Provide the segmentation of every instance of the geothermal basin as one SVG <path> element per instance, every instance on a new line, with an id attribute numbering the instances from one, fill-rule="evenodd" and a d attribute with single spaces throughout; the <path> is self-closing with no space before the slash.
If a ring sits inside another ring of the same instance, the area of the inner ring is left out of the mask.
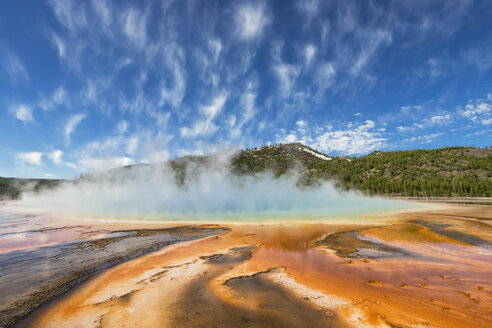
<path id="1" fill-rule="evenodd" d="M 492 299 L 492 242 L 491 227 L 492 207 L 485 205 L 428 204 L 424 207 L 416 206 L 417 210 L 391 211 L 333 219 L 286 220 L 251 222 L 160 222 L 58 217 L 54 215 L 2 214 L 0 244 L 0 318 L 1 326 L 38 327 L 303 327 L 490 327 Z"/>

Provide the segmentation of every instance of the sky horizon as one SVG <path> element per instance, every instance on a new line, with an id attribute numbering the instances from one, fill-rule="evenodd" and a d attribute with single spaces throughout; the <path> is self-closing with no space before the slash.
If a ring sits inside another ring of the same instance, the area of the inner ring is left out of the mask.
<path id="1" fill-rule="evenodd" d="M 385 151 L 472 145 L 483 148 L 492 144 L 492 2 L 469 0 L 385 1 L 168 1 L 30 1 L 0 1 L 0 176 L 73 178 L 83 172 L 102 170 L 124 165 L 157 162 L 185 155 L 201 155 L 227 149 L 253 147 L 276 143 L 300 142 L 329 155 L 361 156 L 376 150 Z"/>

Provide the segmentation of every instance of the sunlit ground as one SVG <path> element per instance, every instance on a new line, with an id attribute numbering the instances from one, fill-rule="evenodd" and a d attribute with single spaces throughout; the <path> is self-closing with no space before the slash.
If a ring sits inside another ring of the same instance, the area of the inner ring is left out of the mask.
<path id="1" fill-rule="evenodd" d="M 226 231 L 215 225 L 201 225 L 199 230 L 162 230 L 163 227 L 178 226 L 183 224 L 74 220 L 47 216 L 3 215 L 0 243 L 2 265 L 0 278 L 2 313 L 4 318 L 26 306 L 21 300 L 41 297 L 32 291 L 40 289 L 59 295 L 69 286 L 75 287 L 54 302 L 42 306 L 22 320 L 21 324 L 34 327 L 101 326 L 105 327 L 166 326 L 172 327 L 207 326 L 304 326 L 308 324 L 316 327 L 385 326 L 490 327 L 492 236 L 490 226 L 492 208 L 488 206 L 439 205 L 435 209 L 415 212 L 388 212 L 369 215 L 366 220 L 328 220 L 324 222 L 303 222 L 222 224 Z M 163 246 L 133 260 L 112 262 L 120 254 L 146 242 Z M 85 282 L 80 278 L 91 270 L 88 265 L 97 259 L 116 266 L 99 270 L 97 275 Z M 85 269 L 81 276 L 74 273 Z"/>

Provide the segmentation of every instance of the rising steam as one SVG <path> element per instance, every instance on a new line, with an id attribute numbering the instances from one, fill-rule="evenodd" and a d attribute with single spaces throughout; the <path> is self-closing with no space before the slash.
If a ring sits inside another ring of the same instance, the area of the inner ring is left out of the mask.
<path id="1" fill-rule="evenodd" d="M 176 178 L 180 175 L 168 165 L 152 165 L 123 168 L 65 183 L 53 190 L 46 190 L 40 193 L 25 193 L 20 201 L 15 202 L 17 207 L 34 212 L 127 219 L 234 221 L 292 219 L 330 218 L 406 208 L 415 205 L 404 202 L 364 196 L 359 193 L 339 191 L 331 182 L 324 182 L 315 187 L 297 187 L 299 175 L 294 173 L 276 177 L 271 172 L 240 176 L 233 174 L 222 161 L 216 161 L 205 165 L 189 164 L 182 174 L 182 181 Z"/>

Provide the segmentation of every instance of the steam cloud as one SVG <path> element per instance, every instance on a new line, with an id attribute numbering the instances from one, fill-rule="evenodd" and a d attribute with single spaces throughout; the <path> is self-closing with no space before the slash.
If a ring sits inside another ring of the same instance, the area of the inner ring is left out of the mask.
<path id="1" fill-rule="evenodd" d="M 20 201 L 16 201 L 16 207 L 38 213 L 46 213 L 139 220 L 179 220 L 234 221 L 294 219 L 331 218 L 398 209 L 408 208 L 416 205 L 404 202 L 364 196 L 360 193 L 339 191 L 329 182 L 323 182 L 320 186 L 299 188 L 296 184 L 298 180 L 298 174 L 290 174 L 276 177 L 270 172 L 245 176 L 238 176 L 231 173 L 227 166 L 219 161 L 208 165 L 196 165 L 192 163 L 187 166 L 183 183 L 177 183 L 176 172 L 167 165 L 139 166 L 130 168 L 122 168 L 73 182 L 67 182 L 53 190 L 46 190 L 40 193 L 25 193 Z"/>

